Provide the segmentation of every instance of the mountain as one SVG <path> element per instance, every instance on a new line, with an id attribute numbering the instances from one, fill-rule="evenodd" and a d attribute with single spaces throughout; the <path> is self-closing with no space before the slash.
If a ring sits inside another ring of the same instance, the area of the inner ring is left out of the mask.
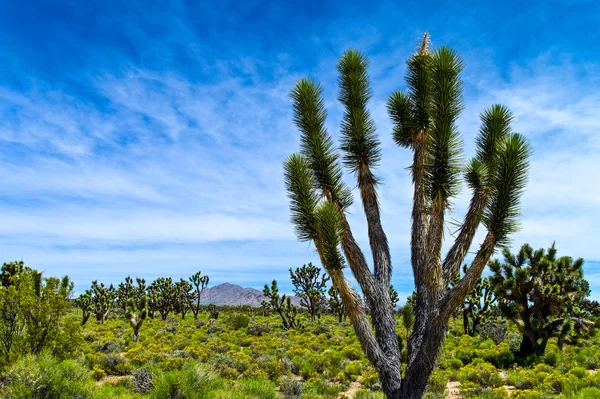
<path id="1" fill-rule="evenodd" d="M 221 306 L 226 305 L 232 306 L 239 305 L 249 305 L 253 307 L 260 307 L 263 300 L 269 300 L 261 293 L 263 292 L 253 288 L 244 288 L 235 284 L 223 283 L 212 287 L 208 287 L 203 290 L 201 296 L 201 304 L 205 305 L 209 304 L 213 304 Z M 300 298 L 293 296 L 292 299 L 292 303 L 299 307 L 300 302 Z"/>

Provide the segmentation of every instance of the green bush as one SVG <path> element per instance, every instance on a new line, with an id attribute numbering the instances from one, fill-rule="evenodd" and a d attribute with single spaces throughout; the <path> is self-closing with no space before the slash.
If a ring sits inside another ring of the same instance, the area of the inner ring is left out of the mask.
<path id="1" fill-rule="evenodd" d="M 0 395 L 1 398 L 12 399 L 58 399 L 77 398 L 81 399 L 92 398 L 95 386 L 86 367 L 74 360 L 59 361 L 48 354 L 43 354 L 38 356 L 30 355 L 23 357 L 11 366 L 5 374 L 5 384 Z"/>
<path id="2" fill-rule="evenodd" d="M 247 314 L 241 313 L 234 313 L 229 317 L 228 322 L 228 323 L 233 330 L 239 330 L 239 329 L 248 327 L 250 320 L 249 316 Z"/>
<path id="3" fill-rule="evenodd" d="M 155 399 L 209 399 L 214 397 L 215 392 L 223 387 L 223 383 L 214 371 L 205 365 L 197 362 L 192 362 L 186 364 L 181 370 L 171 371 L 163 374 L 159 376 L 154 384 L 155 388 L 151 393 L 151 397 Z"/>

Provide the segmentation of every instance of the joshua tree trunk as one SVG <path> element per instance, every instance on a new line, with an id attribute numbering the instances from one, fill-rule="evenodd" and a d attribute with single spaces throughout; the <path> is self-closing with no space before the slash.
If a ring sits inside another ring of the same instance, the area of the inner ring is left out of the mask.
<path id="1" fill-rule="evenodd" d="M 341 147 L 344 165 L 354 173 L 367 222 L 373 269 L 369 268 L 365 256 L 354 237 L 346 216 L 353 199 L 351 191 L 343 182 L 341 165 L 332 140 L 325 127 L 326 112 L 319 85 L 307 79 L 300 80 L 293 89 L 294 120 L 300 131 L 301 152 L 288 157 L 284 164 L 285 176 L 293 222 L 299 239 L 313 243 L 340 296 L 364 352 L 379 374 L 383 392 L 388 399 L 422 398 L 446 335 L 449 319 L 474 286 L 497 245 L 503 245 L 514 230 L 520 196 L 525 184 L 529 148 L 524 138 L 510 131 L 511 113 L 503 106 L 493 106 L 482 114 L 483 123 L 477 142 L 477 156 L 467 165 L 465 178 L 473 191 L 472 201 L 455 241 L 444 260 L 441 253 L 446 211 L 460 184 L 460 139 L 457 132 L 456 121 L 462 108 L 460 74 L 463 64 L 454 51 L 443 47 L 431 53 L 427 34 L 421 45 L 408 62 L 408 92 L 394 92 L 387 106 L 394 124 L 393 135 L 396 143 L 413 151 L 412 173 L 414 189 L 412 217 L 411 260 L 416 290 L 415 322 L 408 340 L 408 362 L 404 379 L 401 374 L 400 354 L 389 290 L 392 266 L 388 241 L 382 226 L 377 190 L 379 182 L 373 171 L 381 157 L 374 124 L 366 105 L 371 96 L 366 57 L 354 50 L 345 52 L 338 65 L 340 93 L 338 97 L 345 109 L 341 125 Z M 469 268 L 458 282 L 449 288 L 470 247 L 477 228 L 482 221 L 488 232 Z M 343 274 L 346 264 L 360 286 L 371 314 L 373 331 L 360 298 L 348 284 Z"/>

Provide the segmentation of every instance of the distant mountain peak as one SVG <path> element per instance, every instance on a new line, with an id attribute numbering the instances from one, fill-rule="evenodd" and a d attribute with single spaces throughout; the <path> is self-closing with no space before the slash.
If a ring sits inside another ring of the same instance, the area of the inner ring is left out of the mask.
<path id="1" fill-rule="evenodd" d="M 205 288 L 202 292 L 201 299 L 201 303 L 205 305 L 210 304 L 214 304 L 220 306 L 231 306 L 248 305 L 252 307 L 260 307 L 263 300 L 269 300 L 262 293 L 262 291 L 248 287 L 244 288 L 239 285 L 225 282 L 212 287 Z M 292 295 L 292 303 L 299 306 L 301 300 L 297 297 Z"/>

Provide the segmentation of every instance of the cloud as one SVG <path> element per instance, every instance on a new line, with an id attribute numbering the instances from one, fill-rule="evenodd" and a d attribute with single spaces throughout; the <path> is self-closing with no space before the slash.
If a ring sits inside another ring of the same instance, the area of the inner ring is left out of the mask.
<path id="1" fill-rule="evenodd" d="M 69 272 L 79 286 L 101 277 L 114 282 L 128 274 L 152 277 L 165 272 L 181 278 L 199 268 L 211 275 L 211 282 L 226 281 L 260 286 L 274 277 L 287 280 L 287 268 L 318 260 L 312 247 L 294 240 L 280 166 L 284 158 L 299 147 L 288 92 L 299 75 L 321 80 L 329 113 L 327 125 L 332 135 L 338 137 L 341 108 L 337 100 L 335 64 L 341 50 L 354 45 L 370 54 L 374 96 L 369 105 L 382 141 L 383 159 L 377 174 L 382 180 L 379 199 L 394 261 L 394 283 L 403 295 L 413 289 L 409 260 L 411 198 L 410 153 L 392 143 L 385 101 L 391 91 L 403 87 L 404 64 L 424 26 L 437 21 L 439 36 L 457 44 L 466 58 L 465 114 L 459 120 L 467 157 L 472 155 L 479 114 L 488 105 L 501 101 L 515 111 L 515 129 L 530 138 L 534 149 L 528 190 L 523 197 L 523 228 L 514 238 L 515 247 L 526 241 L 535 247 L 547 247 L 554 238 L 561 253 L 598 261 L 597 243 L 600 189 L 595 183 L 599 171 L 600 123 L 597 65 L 556 58 L 551 49 L 535 58 L 503 60 L 494 55 L 511 51 L 481 36 L 468 43 L 462 40 L 466 24 L 446 33 L 438 17 L 410 24 L 398 31 L 398 17 L 419 14 L 421 9 L 398 9 L 388 3 L 371 12 L 360 8 L 361 23 L 352 22 L 355 9 L 339 14 L 333 7 L 317 23 L 309 12 L 297 17 L 307 25 L 299 32 L 275 18 L 266 32 L 263 24 L 235 28 L 246 20 L 247 9 L 231 16 L 231 22 L 213 9 L 208 14 L 214 21 L 192 21 L 188 8 L 177 8 L 166 20 L 157 9 L 145 10 L 144 18 L 122 31 L 123 38 L 107 34 L 96 44 L 85 35 L 74 35 L 59 49 L 65 64 L 49 61 L 48 75 L 25 54 L 15 54 L 6 68 L 14 75 L 24 75 L 17 83 L 0 82 L 0 177 L 3 189 L 0 195 L 0 250 L 6 259 L 21 258 L 56 275 Z M 367 227 L 358 196 L 349 216 L 358 240 L 368 255 Z M 462 220 L 470 197 L 466 187 L 448 219 Z M 84 48 L 90 54 L 77 65 L 65 52 Z M 600 289 L 594 262 L 586 263 L 595 293 Z M 101 26 L 118 27 L 116 15 L 100 15 Z M 351 173 L 344 176 L 351 188 L 357 185 Z M 446 247 L 452 242 L 448 227 Z M 481 241 L 481 228 L 475 242 Z"/>

